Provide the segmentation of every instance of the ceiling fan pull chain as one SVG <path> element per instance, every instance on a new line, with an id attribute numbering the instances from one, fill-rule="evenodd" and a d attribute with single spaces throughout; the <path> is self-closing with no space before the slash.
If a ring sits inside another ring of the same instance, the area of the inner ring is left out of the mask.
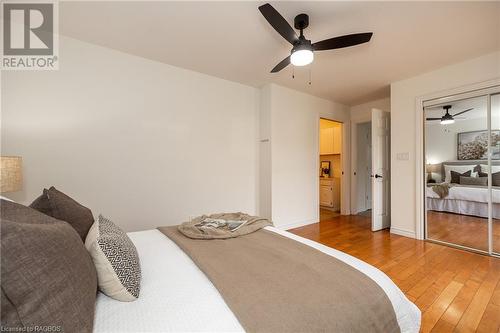
<path id="1" fill-rule="evenodd" d="M 311 66 L 309 66 L 309 80 L 308 84 L 311 85 L 311 80 L 312 82 L 311 78 L 312 74 L 311 73 Z"/>
<path id="2" fill-rule="evenodd" d="M 295 77 L 294 71 L 294 67 L 292 67 L 292 79 L 296 78 Z"/>

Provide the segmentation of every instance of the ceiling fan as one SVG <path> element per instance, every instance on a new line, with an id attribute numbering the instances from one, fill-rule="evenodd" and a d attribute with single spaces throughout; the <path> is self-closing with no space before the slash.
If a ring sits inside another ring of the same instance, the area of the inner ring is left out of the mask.
<path id="1" fill-rule="evenodd" d="M 359 33 L 335 37 L 314 43 L 304 37 L 303 30 L 309 26 L 309 18 L 307 14 L 300 14 L 295 17 L 294 22 L 294 27 L 300 31 L 299 37 L 292 27 L 288 23 L 279 13 L 274 7 L 268 3 L 259 7 L 260 12 L 274 29 L 293 46 L 290 55 L 277 64 L 271 71 L 271 73 L 277 73 L 291 63 L 295 66 L 304 66 L 310 64 L 314 59 L 314 52 L 319 51 L 336 49 L 348 47 L 368 42 L 372 38 L 373 32 L 363 33 Z"/>
<path id="2" fill-rule="evenodd" d="M 429 121 L 440 120 L 441 125 L 453 124 L 457 118 L 454 118 L 457 116 L 473 110 L 473 108 L 467 109 L 465 110 L 452 115 L 448 112 L 452 107 L 452 105 L 444 105 L 443 108 L 445 110 L 445 114 L 442 117 L 438 118 L 427 118 L 425 119 Z"/>

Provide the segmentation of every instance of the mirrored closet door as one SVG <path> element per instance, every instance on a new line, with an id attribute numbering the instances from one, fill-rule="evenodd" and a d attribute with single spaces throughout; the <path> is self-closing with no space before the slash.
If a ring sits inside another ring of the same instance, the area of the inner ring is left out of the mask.
<path id="1" fill-rule="evenodd" d="M 491 173 L 493 187 L 492 188 L 492 210 L 491 241 L 492 253 L 500 255 L 500 187 L 495 187 L 500 185 L 500 166 L 496 167 L 492 165 L 492 175 Z M 500 93 L 490 95 L 491 121 L 491 126 L 492 130 L 496 129 L 500 129 Z M 491 140 L 492 161 L 496 161 L 500 160 L 500 137 L 499 139 L 500 133 L 497 133 L 497 140 Z"/>
<path id="2" fill-rule="evenodd" d="M 424 185 L 426 217 L 425 230 L 426 239 L 479 252 L 492 254 L 500 252 L 500 88 L 478 91 L 424 102 L 424 138 L 425 170 Z"/>

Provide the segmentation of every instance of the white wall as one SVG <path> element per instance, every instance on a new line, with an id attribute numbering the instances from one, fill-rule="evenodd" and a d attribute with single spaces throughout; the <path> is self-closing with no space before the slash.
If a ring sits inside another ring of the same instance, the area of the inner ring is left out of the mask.
<path id="1" fill-rule="evenodd" d="M 425 149 L 426 155 L 426 163 L 435 164 L 447 161 L 452 161 L 457 160 L 457 133 L 481 130 L 487 130 L 487 120 L 486 113 L 484 118 L 479 118 L 469 119 L 461 121 L 457 121 L 453 124 L 444 126 L 437 122 L 425 125 L 425 137 L 426 145 Z"/>
<path id="2" fill-rule="evenodd" d="M 384 98 L 353 106 L 350 109 L 351 139 L 351 167 L 350 171 L 351 179 L 350 193 L 351 203 L 351 214 L 356 214 L 366 209 L 366 207 L 362 204 L 358 206 L 358 170 L 358 164 L 357 160 L 358 152 L 357 153 L 358 145 L 357 140 L 358 136 L 357 132 L 358 124 L 366 122 L 371 122 L 371 117 L 372 109 L 376 108 L 388 112 L 392 111 L 391 110 L 390 98 Z"/>
<path id="3" fill-rule="evenodd" d="M 22 155 L 24 164 L 24 190 L 10 196 L 21 203 L 29 203 L 47 187 L 53 185 L 72 196 L 92 209 L 94 213 L 106 215 L 127 231 L 178 223 L 198 214 L 225 211 L 244 211 L 252 214 L 257 212 L 258 178 L 258 126 L 259 90 L 254 88 L 148 60 L 67 38 L 60 37 L 60 71 L 30 71 L 20 72 L 6 71 L 2 73 L 2 155 Z"/>
<path id="4" fill-rule="evenodd" d="M 480 82 L 494 79 L 500 77 L 500 51 L 460 63 L 452 65 L 412 78 L 392 83 L 391 88 L 391 200 L 391 231 L 397 233 L 412 237 L 416 235 L 416 167 L 415 163 L 416 141 L 416 99 L 421 96 Z M 409 160 L 398 160 L 397 156 L 401 153 L 408 153 Z"/>
<path id="5" fill-rule="evenodd" d="M 371 120 L 371 113 L 373 108 L 374 108 L 388 112 L 392 111 L 391 110 L 391 102 L 390 98 L 384 98 L 353 106 L 351 106 L 350 110 L 350 114 L 351 122 L 363 122 Z"/>
<path id="6" fill-rule="evenodd" d="M 319 221 L 319 186 L 318 173 L 319 163 L 318 159 L 319 151 L 319 118 L 323 117 L 349 124 L 349 114 L 348 107 L 319 98 L 276 85 L 272 84 L 263 88 L 271 96 L 267 101 L 268 105 L 263 108 L 267 118 L 270 122 L 270 131 L 266 137 L 261 137 L 261 140 L 270 140 L 270 142 L 261 144 L 270 144 L 271 154 L 270 168 L 261 166 L 260 172 L 267 170 L 270 174 L 266 176 L 271 179 L 272 218 L 275 225 L 281 228 L 289 228 Z M 349 126 L 344 126 L 343 145 L 343 152 L 349 152 Z M 348 192 L 343 204 L 345 211 L 349 212 Z M 348 190 L 349 179 L 347 172 L 344 177 L 345 189 Z M 344 164 L 344 170 L 348 170 L 349 157 L 347 155 Z M 263 118 L 261 109 L 261 124 Z"/>

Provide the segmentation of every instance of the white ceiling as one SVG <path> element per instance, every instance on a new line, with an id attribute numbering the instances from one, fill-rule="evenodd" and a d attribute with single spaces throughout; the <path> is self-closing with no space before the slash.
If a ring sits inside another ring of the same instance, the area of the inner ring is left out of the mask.
<path id="1" fill-rule="evenodd" d="M 60 33 L 72 37 L 139 56 L 257 87 L 272 82 L 318 96 L 351 105 L 389 96 L 389 83 L 500 49 L 500 2 L 313 2 L 305 1 L 271 3 L 292 24 L 295 15 L 304 12 L 310 16 L 310 26 L 305 31 L 305 36 L 313 42 L 348 33 L 374 31 L 371 43 L 342 50 L 316 52 L 314 63 L 306 68 L 297 68 L 292 80 L 292 65 L 277 74 L 269 74 L 270 69 L 290 53 L 290 45 L 270 27 L 256 7 L 265 2 L 99 2 L 60 2 Z M 307 84 L 311 67 L 312 85 Z"/>

